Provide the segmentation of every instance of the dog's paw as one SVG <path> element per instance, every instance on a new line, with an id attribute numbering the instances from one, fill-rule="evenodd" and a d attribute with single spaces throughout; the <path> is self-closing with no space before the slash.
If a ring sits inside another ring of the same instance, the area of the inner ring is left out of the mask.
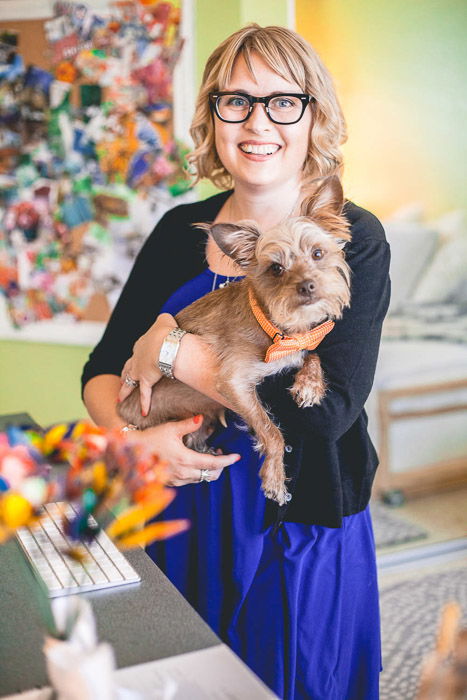
<path id="1" fill-rule="evenodd" d="M 279 505 L 283 505 L 290 500 L 291 497 L 285 485 L 286 477 L 284 467 L 282 462 L 276 462 L 266 459 L 259 473 L 261 480 L 261 487 L 264 493 L 267 498 L 276 501 Z"/>
<path id="2" fill-rule="evenodd" d="M 276 502 L 281 506 L 284 505 L 290 501 L 292 497 L 290 493 L 285 486 L 282 485 L 279 489 L 275 488 L 274 487 L 270 488 L 263 484 L 262 489 L 265 497 Z"/>
<path id="3" fill-rule="evenodd" d="M 207 435 L 202 435 L 200 430 L 195 432 L 184 435 L 183 441 L 186 447 L 197 452 L 204 453 L 213 454 L 210 447 L 206 443 Z"/>
<path id="4" fill-rule="evenodd" d="M 319 381 L 312 381 L 314 382 L 301 383 L 297 383 L 289 389 L 296 403 L 300 408 L 309 407 L 320 404 L 326 393 L 326 388 L 324 383 Z"/>

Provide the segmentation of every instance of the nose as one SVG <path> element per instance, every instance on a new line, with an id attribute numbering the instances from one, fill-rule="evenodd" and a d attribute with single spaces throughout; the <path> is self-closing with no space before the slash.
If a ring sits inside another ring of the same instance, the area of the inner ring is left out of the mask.
<path id="1" fill-rule="evenodd" d="M 302 296 L 310 297 L 312 294 L 315 288 L 313 281 L 308 279 L 309 280 L 303 280 L 296 285 L 297 291 Z"/>
<path id="2" fill-rule="evenodd" d="M 265 105 L 260 103 L 255 103 L 253 107 L 252 111 L 248 119 L 245 124 L 249 129 L 255 130 L 269 128 L 272 123 L 269 118 L 266 112 Z"/>

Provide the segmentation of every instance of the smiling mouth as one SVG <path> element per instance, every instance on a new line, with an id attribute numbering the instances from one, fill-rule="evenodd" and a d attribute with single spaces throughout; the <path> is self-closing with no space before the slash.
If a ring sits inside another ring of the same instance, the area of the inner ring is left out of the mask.
<path id="1" fill-rule="evenodd" d="M 244 153 L 256 155 L 272 155 L 278 151 L 281 147 L 276 144 L 256 144 L 242 143 L 238 146 Z"/>

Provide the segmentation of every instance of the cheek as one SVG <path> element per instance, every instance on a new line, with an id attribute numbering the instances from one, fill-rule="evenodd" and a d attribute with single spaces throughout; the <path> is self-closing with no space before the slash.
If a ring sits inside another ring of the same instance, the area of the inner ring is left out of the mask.
<path id="1" fill-rule="evenodd" d="M 223 144 L 222 143 L 222 135 L 219 130 L 216 126 L 214 137 L 214 141 L 216 150 L 218 154 L 222 161 Z"/>
<path id="2" fill-rule="evenodd" d="M 305 160 L 308 150 L 311 132 L 311 117 L 306 118 L 305 114 L 301 121 L 295 125 L 295 130 L 288 135 L 288 144 L 293 150 L 295 156 L 301 156 Z"/>
<path id="3" fill-rule="evenodd" d="M 231 151 L 235 142 L 235 137 L 234 130 L 227 125 L 228 124 L 220 123 L 216 123 L 215 129 L 214 140 L 217 152 L 218 152 L 220 158 L 222 153 L 227 153 L 230 149 Z"/>

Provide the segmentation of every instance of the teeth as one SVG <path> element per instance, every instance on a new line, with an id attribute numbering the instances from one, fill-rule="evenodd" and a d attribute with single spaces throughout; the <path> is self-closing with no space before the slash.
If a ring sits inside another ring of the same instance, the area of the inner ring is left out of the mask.
<path id="1" fill-rule="evenodd" d="M 260 155 L 270 155 L 278 151 L 280 147 L 276 144 L 264 144 L 260 145 L 246 144 L 240 144 L 240 149 L 245 152 Z"/>

